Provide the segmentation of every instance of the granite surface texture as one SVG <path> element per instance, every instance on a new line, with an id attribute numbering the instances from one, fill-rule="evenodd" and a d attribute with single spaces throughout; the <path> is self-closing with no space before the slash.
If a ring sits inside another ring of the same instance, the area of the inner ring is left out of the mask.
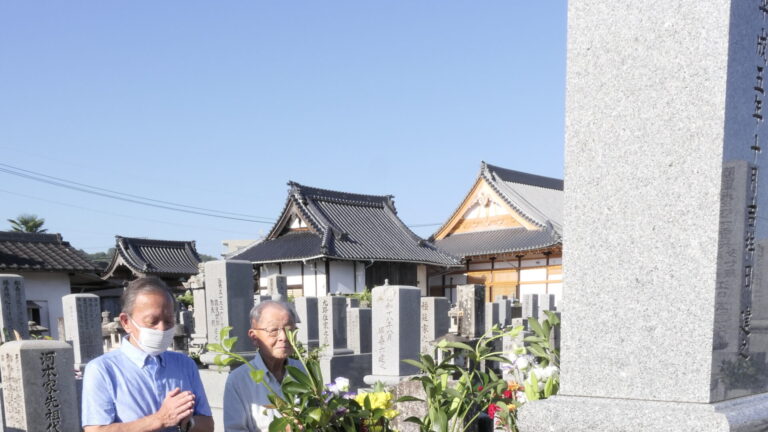
<path id="1" fill-rule="evenodd" d="M 563 324 L 561 394 L 587 396 L 705 403 L 711 401 L 713 335 L 723 153 L 726 112 L 729 49 L 739 51 L 741 42 L 754 52 L 754 39 L 729 41 L 731 2 L 661 1 L 625 4 L 619 12 L 614 2 L 599 0 L 569 1 L 568 64 L 566 107 L 564 278 L 563 302 L 569 306 Z M 755 77 L 742 77 L 751 87 Z M 610 251 L 610 259 L 594 251 Z"/>

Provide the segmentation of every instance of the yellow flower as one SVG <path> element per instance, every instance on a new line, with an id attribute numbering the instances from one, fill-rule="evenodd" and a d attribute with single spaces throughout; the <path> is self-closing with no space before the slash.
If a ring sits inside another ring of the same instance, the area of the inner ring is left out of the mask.
<path id="1" fill-rule="evenodd" d="M 386 409 L 391 408 L 391 403 L 392 397 L 391 393 L 387 392 L 370 392 L 368 393 L 360 393 L 356 395 L 354 399 L 360 406 L 365 407 L 365 400 L 368 399 L 372 409 L 379 409 L 377 408 Z"/>

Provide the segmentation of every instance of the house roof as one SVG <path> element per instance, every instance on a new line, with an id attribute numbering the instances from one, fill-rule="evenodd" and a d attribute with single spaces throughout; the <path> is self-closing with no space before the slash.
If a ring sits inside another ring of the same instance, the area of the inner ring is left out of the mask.
<path id="1" fill-rule="evenodd" d="M 495 190 L 505 202 L 520 212 L 522 216 L 543 228 L 550 222 L 559 233 L 562 225 L 563 201 L 563 180 L 516 171 L 503 168 L 482 162 L 480 176 L 486 180 L 491 188 Z"/>
<path id="2" fill-rule="evenodd" d="M 82 255 L 67 242 L 63 240 L 61 234 L 49 234 L 13 232 L 0 232 L 0 271 L 56 271 L 79 272 L 93 272 L 97 271 L 97 266 Z"/>
<path id="3" fill-rule="evenodd" d="M 283 212 L 265 240 L 244 250 L 230 258 L 250 261 L 256 263 L 310 259 L 323 257 L 345 260 L 364 260 L 409 262 L 443 266 L 455 266 L 459 264 L 458 259 L 437 249 L 434 245 L 413 233 L 397 216 L 392 196 L 363 195 L 309 187 L 289 181 L 290 190 Z M 289 226 L 298 217 L 307 227 L 290 231 Z"/>
<path id="4" fill-rule="evenodd" d="M 522 227 L 456 234 L 434 242 L 439 248 L 449 253 L 459 256 L 477 256 L 516 252 L 523 252 L 548 248 L 561 243 L 561 238 L 552 230 L 528 230 Z"/>
<path id="5" fill-rule="evenodd" d="M 141 277 L 151 275 L 162 277 L 187 277 L 198 273 L 198 265 L 201 261 L 196 249 L 194 241 L 174 241 L 116 236 L 116 252 L 102 278 L 107 279 L 115 276 L 119 270 L 128 271 L 133 275 Z"/>
<path id="6" fill-rule="evenodd" d="M 528 221 L 533 229 L 521 227 L 483 230 L 450 234 L 435 241 L 439 248 L 454 255 L 462 257 L 506 253 L 522 252 L 555 246 L 562 243 L 563 180 L 511 170 L 482 162 L 477 182 L 484 182 L 510 207 L 521 217 Z M 462 202 L 448 220 L 437 232 L 443 236 L 463 208 Z"/>

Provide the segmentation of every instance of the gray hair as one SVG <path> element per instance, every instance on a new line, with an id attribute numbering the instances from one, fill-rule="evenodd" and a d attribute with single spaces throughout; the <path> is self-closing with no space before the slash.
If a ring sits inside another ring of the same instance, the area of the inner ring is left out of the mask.
<path id="1" fill-rule="evenodd" d="M 276 307 L 288 312 L 291 320 L 295 325 L 298 322 L 295 311 L 291 306 L 284 302 L 277 301 L 271 300 L 265 300 L 256 305 L 251 309 L 250 314 L 250 318 L 252 325 L 259 322 L 263 311 L 269 307 Z"/>
<path id="2" fill-rule="evenodd" d="M 121 297 L 122 312 L 131 315 L 135 304 L 136 299 L 140 294 L 155 293 L 165 294 L 169 299 L 172 305 L 176 302 L 166 283 L 159 278 L 154 276 L 149 276 L 136 279 L 130 282 L 125 289 Z"/>

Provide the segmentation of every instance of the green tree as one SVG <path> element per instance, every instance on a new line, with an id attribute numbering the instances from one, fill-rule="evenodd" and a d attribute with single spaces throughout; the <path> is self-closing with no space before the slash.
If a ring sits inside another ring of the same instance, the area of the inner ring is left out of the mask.
<path id="1" fill-rule="evenodd" d="M 8 221 L 11 225 L 11 229 L 16 232 L 37 233 L 45 233 L 48 229 L 40 229 L 45 222 L 45 218 L 39 218 L 35 215 L 31 214 L 21 214 L 15 219 L 8 219 Z"/>

